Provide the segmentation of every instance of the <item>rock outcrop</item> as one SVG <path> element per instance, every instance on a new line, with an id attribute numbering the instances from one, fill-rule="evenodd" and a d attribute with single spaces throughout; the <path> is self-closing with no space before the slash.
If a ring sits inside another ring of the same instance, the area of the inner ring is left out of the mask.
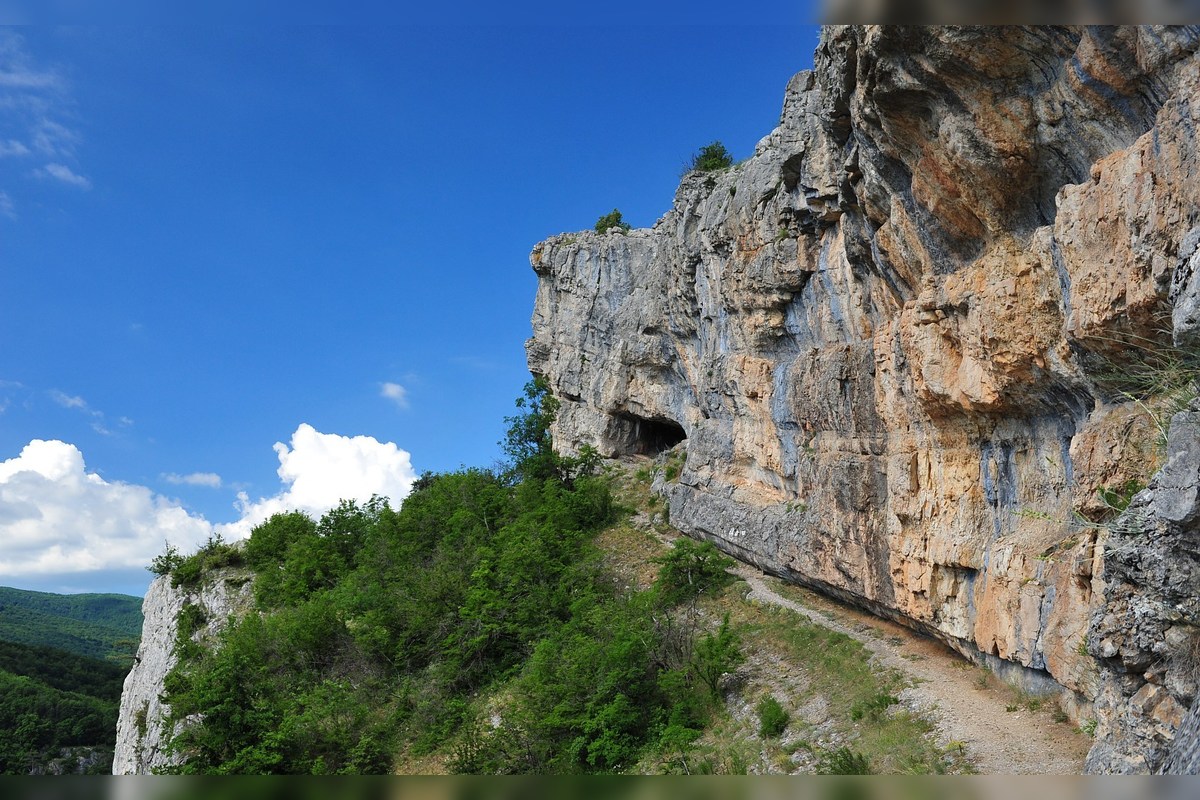
<path id="1" fill-rule="evenodd" d="M 1170 610 L 1182 585 L 1171 547 L 1197 540 L 1196 471 L 1176 477 L 1174 455 L 1197 430 L 1189 421 L 1172 425 L 1171 459 L 1148 493 L 1137 494 L 1164 462 L 1158 438 L 1169 394 L 1192 379 L 1186 356 L 1200 341 L 1200 167 L 1195 131 L 1200 113 L 1200 31 L 1196 28 L 826 28 L 812 70 L 790 81 L 779 126 L 759 143 L 752 158 L 727 170 L 685 175 L 671 208 L 651 229 L 556 235 L 535 247 L 530 260 L 540 280 L 527 358 L 562 402 L 554 433 L 560 447 L 594 446 L 605 455 L 661 451 L 686 439 L 686 461 L 677 480 L 661 482 L 673 524 L 751 563 L 933 634 L 1033 691 L 1058 694 L 1077 721 L 1099 715 L 1093 771 L 1155 771 L 1196 690 L 1168 662 L 1190 646 L 1191 610 Z M 1150 502 L 1163 527 L 1133 556 L 1117 511 L 1134 493 L 1133 512 Z M 1182 354 L 1182 376 L 1161 376 L 1172 354 Z M 1131 702 L 1146 712 L 1120 722 Z"/>
<path id="2" fill-rule="evenodd" d="M 164 750 L 172 732 L 166 728 L 169 709 L 161 700 L 165 677 L 177 663 L 176 646 L 181 614 L 186 606 L 195 606 L 199 610 L 193 619 L 204 620 L 190 636 L 197 641 L 216 635 L 230 618 L 244 615 L 252 605 L 252 575 L 242 568 L 222 568 L 206 576 L 197 588 L 173 587 L 170 576 L 161 576 L 151 583 L 143 603 L 144 620 L 142 637 L 133 666 L 123 685 L 112 774 L 148 774 L 156 769 L 175 763 L 172 755 Z"/>

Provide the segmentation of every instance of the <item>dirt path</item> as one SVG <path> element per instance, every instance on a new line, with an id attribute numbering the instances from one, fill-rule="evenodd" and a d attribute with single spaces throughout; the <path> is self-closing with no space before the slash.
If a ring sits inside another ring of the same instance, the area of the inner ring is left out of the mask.
<path id="1" fill-rule="evenodd" d="M 1054 722 L 1052 701 L 1036 712 L 1021 704 L 1014 691 L 977 667 L 972 666 L 938 642 L 918 635 L 901 626 L 836 604 L 812 594 L 811 607 L 782 596 L 770 585 L 776 581 L 752 567 L 740 565 L 733 571 L 753 588 L 748 599 L 784 607 L 855 639 L 870 651 L 879 665 L 896 669 L 911 677 L 914 686 L 899 695 L 903 703 L 932 721 L 939 731 L 939 743 L 962 742 L 976 770 L 984 774 L 1080 774 L 1091 741 L 1068 724 Z"/>

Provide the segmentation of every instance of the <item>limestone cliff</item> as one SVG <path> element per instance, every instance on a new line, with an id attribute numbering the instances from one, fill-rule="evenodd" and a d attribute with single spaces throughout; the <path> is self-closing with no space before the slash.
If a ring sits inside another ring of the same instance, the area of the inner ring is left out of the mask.
<path id="1" fill-rule="evenodd" d="M 250 575 L 244 570 L 226 567 L 206 576 L 197 588 L 174 587 L 169 576 L 158 577 L 150 586 L 143 603 L 144 623 L 142 637 L 133 667 L 124 682 L 118 721 L 113 774 L 148 774 L 156 768 L 171 765 L 172 757 L 163 750 L 169 738 L 166 721 L 169 710 L 160 699 L 165 677 L 176 664 L 176 643 L 182 610 L 189 605 L 198 608 L 195 618 L 204 622 L 190 635 L 198 641 L 216 634 L 229 618 L 246 613 L 252 602 Z"/>
<path id="2" fill-rule="evenodd" d="M 657 452 L 686 439 L 686 461 L 678 480 L 662 482 L 673 524 L 763 568 L 861 605 L 935 636 L 1037 692 L 1058 692 L 1077 720 L 1099 715 L 1097 749 L 1122 753 L 1089 761 L 1095 771 L 1156 770 L 1196 688 L 1159 663 L 1189 647 L 1197 609 L 1162 598 L 1163 586 L 1178 585 L 1162 535 L 1130 543 L 1116 510 L 1163 465 L 1159 433 L 1171 387 L 1154 384 L 1166 353 L 1192 353 L 1200 331 L 1200 163 L 1195 132 L 1200 110 L 1200 31 L 1196 28 L 955 28 L 855 27 L 825 29 L 813 69 L 788 84 L 781 120 L 747 161 L 721 172 L 685 175 L 671 208 L 651 229 L 558 235 L 534 247 L 531 259 L 539 284 L 528 355 L 532 372 L 545 376 L 563 404 L 554 430 L 560 447 L 596 446 L 602 453 Z M 1198 541 L 1196 513 L 1169 518 L 1169 541 Z M 1148 607 L 1139 634 L 1113 638 L 1133 608 Z M 1146 714 L 1119 722 L 1135 694 Z M 1196 437 L 1190 424 L 1172 427 L 1172 437 Z"/>

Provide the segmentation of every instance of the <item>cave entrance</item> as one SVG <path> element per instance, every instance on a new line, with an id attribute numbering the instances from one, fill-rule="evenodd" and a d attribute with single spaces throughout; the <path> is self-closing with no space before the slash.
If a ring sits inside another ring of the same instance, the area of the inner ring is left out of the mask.
<path id="1" fill-rule="evenodd" d="M 632 415 L 623 415 L 624 420 L 629 426 L 629 434 L 627 452 L 637 454 L 656 456 L 688 438 L 684 428 L 674 421 L 666 419 L 648 419 Z"/>

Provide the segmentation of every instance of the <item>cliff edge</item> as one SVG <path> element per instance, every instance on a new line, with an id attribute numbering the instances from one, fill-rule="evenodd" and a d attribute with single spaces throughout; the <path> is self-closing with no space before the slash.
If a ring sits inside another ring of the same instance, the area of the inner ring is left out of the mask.
<path id="1" fill-rule="evenodd" d="M 554 433 L 561 447 L 595 446 L 604 455 L 660 452 L 686 439 L 687 460 L 676 480 L 662 482 L 673 524 L 757 566 L 935 636 L 1034 693 L 1057 695 L 1075 720 L 1098 726 L 1090 772 L 1152 772 L 1163 766 L 1195 694 L 1197 513 L 1180 498 L 1200 482 L 1175 454 L 1197 450 L 1196 412 L 1170 420 L 1193 387 L 1200 316 L 1200 160 L 1196 139 L 1200 91 L 1200 28 L 996 28 L 829 27 L 824 30 L 813 70 L 792 78 L 779 124 L 746 161 L 725 170 L 685 175 L 671 209 L 650 229 L 557 235 L 536 246 L 530 259 L 539 281 L 528 360 L 562 402 Z"/>

